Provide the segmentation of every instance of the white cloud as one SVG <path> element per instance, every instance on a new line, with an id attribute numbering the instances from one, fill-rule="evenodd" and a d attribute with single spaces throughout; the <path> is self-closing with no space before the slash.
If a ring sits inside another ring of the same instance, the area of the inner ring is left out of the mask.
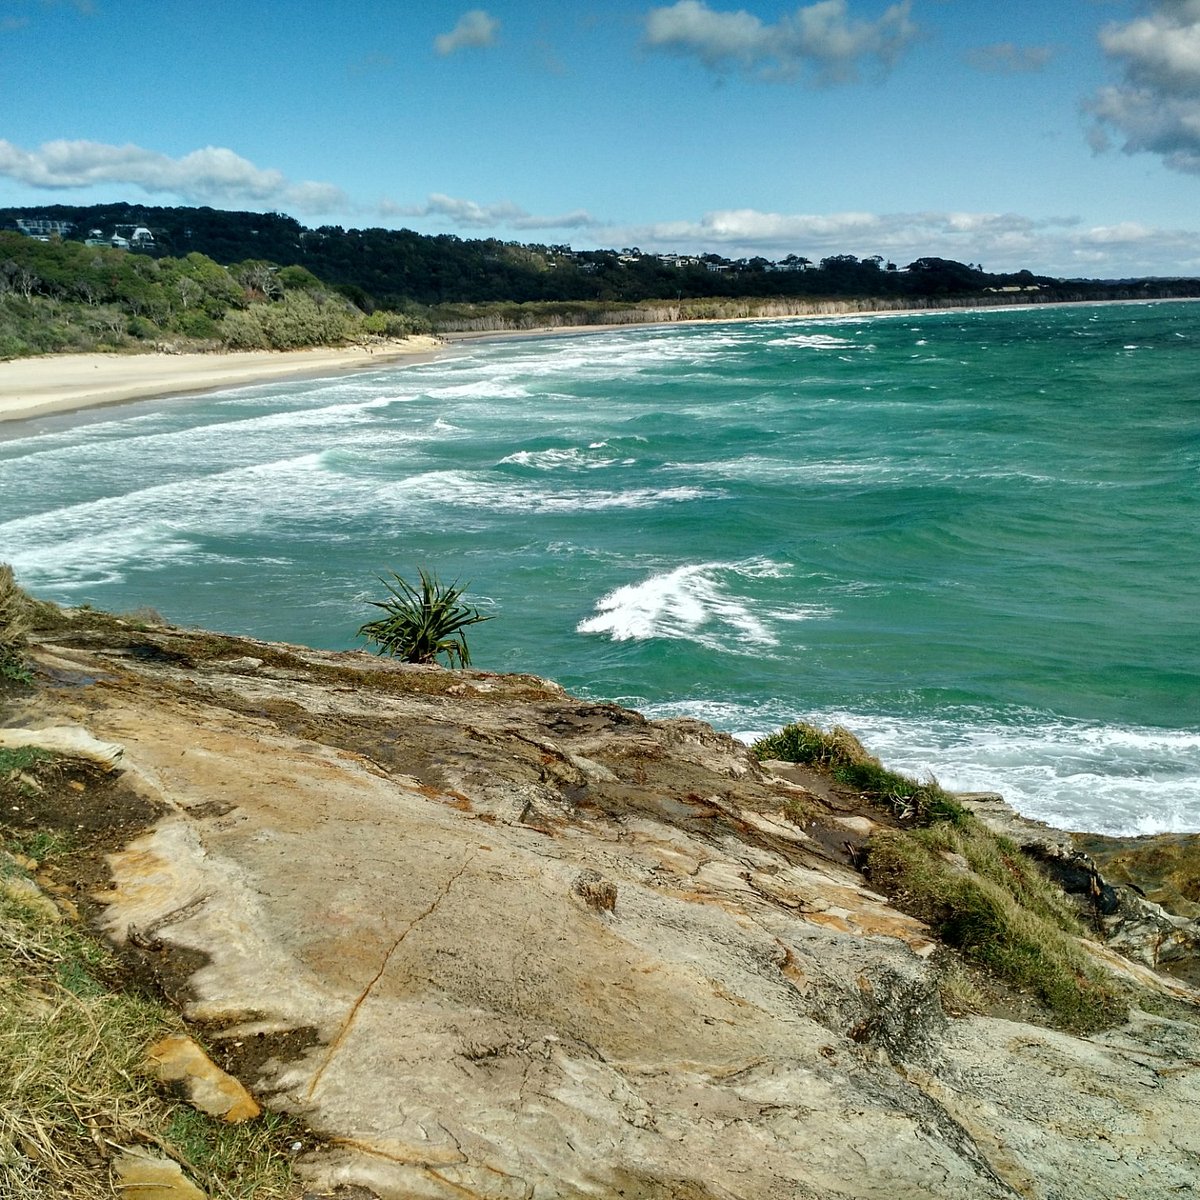
<path id="1" fill-rule="evenodd" d="M 637 245 L 647 251 L 714 252 L 730 258 L 761 256 L 777 259 L 793 252 L 817 261 L 826 256 L 847 253 L 864 257 L 878 253 L 902 266 L 919 257 L 932 256 L 982 264 L 990 272 L 1025 270 L 1058 276 L 1130 276 L 1142 274 L 1182 274 L 1200 271 L 1200 237 L 1193 231 L 1160 229 L 1131 222 L 1090 228 L 1074 217 L 1033 218 L 1022 214 L 949 211 L 880 214 L 861 212 L 822 214 L 783 214 L 740 209 L 710 212 L 695 220 L 674 220 L 639 226 L 603 227 L 593 234 L 600 245 Z"/>
<path id="2" fill-rule="evenodd" d="M 0 175 L 32 187 L 53 190 L 83 188 L 104 184 L 135 185 L 150 194 L 169 194 L 189 203 L 223 205 L 271 205 L 307 214 L 326 213 L 349 203 L 345 193 L 335 185 L 311 181 L 291 182 L 278 170 L 260 168 L 229 149 L 209 146 L 175 158 L 128 143 L 121 146 L 82 140 L 59 140 L 47 142 L 35 150 L 26 150 L 0 138 Z"/>
<path id="3" fill-rule="evenodd" d="M 880 255 L 902 266 L 919 257 L 932 256 L 982 264 L 990 272 L 1026 270 L 1054 276 L 1120 277 L 1200 273 L 1200 234 L 1193 231 L 1161 229 L 1133 222 L 1088 226 L 1074 216 L 1033 217 L 1013 212 L 929 211 L 893 213 L 858 211 L 807 214 L 766 212 L 751 208 L 715 210 L 698 217 L 639 224 L 602 223 L 584 209 L 552 216 L 531 215 L 511 201 L 488 204 L 434 193 L 424 204 L 402 206 L 390 202 L 379 207 L 381 216 L 404 219 L 424 228 L 427 221 L 464 230 L 472 236 L 527 234 L 535 230 L 575 230 L 580 247 L 638 246 L 649 252 L 716 253 L 732 259 L 760 256 L 778 260 L 794 252 L 815 261 L 836 254 Z"/>
<path id="4" fill-rule="evenodd" d="M 525 231 L 547 229 L 587 228 L 595 225 L 596 221 L 583 208 L 555 216 L 542 216 L 531 214 L 514 203 L 506 201 L 485 205 L 472 200 L 434 193 L 422 205 L 399 205 L 390 202 L 379 206 L 384 216 L 444 218 L 451 226 L 473 229 L 493 229 L 502 228 Z"/>
<path id="5" fill-rule="evenodd" d="M 1125 154 L 1144 152 L 1160 155 L 1168 168 L 1189 173 L 1200 173 L 1200 0 L 1158 0 L 1147 15 L 1125 23 L 1112 23 L 1101 29 L 1100 42 L 1105 53 L 1120 67 L 1123 82 L 1101 89 L 1083 104 L 1096 120 L 1089 135 L 1094 149 L 1106 150 L 1116 138 Z"/>
<path id="6" fill-rule="evenodd" d="M 1012 42 L 999 42 L 969 50 L 966 55 L 967 62 L 978 70 L 993 74 L 1020 74 L 1037 72 L 1043 69 L 1053 55 L 1052 47 L 1045 46 L 1018 46 Z"/>
<path id="7" fill-rule="evenodd" d="M 841 83 L 857 78 L 861 63 L 872 61 L 880 69 L 888 69 L 917 37 L 918 29 L 910 17 L 911 0 L 893 3 L 875 22 L 850 17 L 846 0 L 819 0 L 769 24 L 745 10 L 716 11 L 701 0 L 678 0 L 671 6 L 651 9 L 647 15 L 644 44 L 649 48 L 697 58 L 708 69 L 719 72 L 740 71 L 757 78 L 787 81 L 807 76 L 819 83 Z"/>
<path id="8" fill-rule="evenodd" d="M 598 223 L 585 209 L 576 209 L 565 213 L 551 216 L 527 215 L 515 219 L 512 224 L 512 228 L 526 231 L 544 229 L 580 229 L 593 227 Z"/>
<path id="9" fill-rule="evenodd" d="M 434 41 L 434 48 L 439 55 L 446 56 L 466 48 L 480 48 L 494 45 L 501 23 L 482 9 L 473 9 L 464 13 L 451 31 L 437 36 Z"/>

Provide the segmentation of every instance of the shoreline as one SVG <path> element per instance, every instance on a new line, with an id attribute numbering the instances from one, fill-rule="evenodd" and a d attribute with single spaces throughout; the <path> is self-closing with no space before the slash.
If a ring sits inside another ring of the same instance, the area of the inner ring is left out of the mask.
<path id="1" fill-rule="evenodd" d="M 293 351 L 234 351 L 214 353 L 171 354 L 155 352 L 143 354 L 95 353 L 49 355 L 0 361 L 0 423 L 57 415 L 140 400 L 157 399 L 280 380 L 331 377 L 384 366 L 415 365 L 436 359 L 446 350 L 443 340 L 424 335 L 382 344 L 378 348 L 348 347 L 323 347 Z"/>
<path id="2" fill-rule="evenodd" d="M 37 418 L 79 412 L 135 401 L 163 399 L 287 379 L 331 378 L 361 370 L 426 363 L 474 343 L 583 336 L 609 332 L 751 322 L 832 321 L 1029 310 L 1046 307 L 1081 307 L 1112 304 L 1179 302 L 1178 300 L 1086 300 L 911 308 L 891 308 L 745 316 L 689 318 L 664 321 L 645 320 L 599 324 L 549 325 L 526 329 L 469 330 L 390 341 L 375 347 L 321 347 L 292 351 L 225 351 L 210 353 L 104 353 L 56 354 L 0 361 L 0 425 Z"/>
<path id="3" fill-rule="evenodd" d="M 842 321 L 859 319 L 894 318 L 1037 310 L 1051 308 L 1200 302 L 1200 296 L 1140 299 L 1097 299 L 987 303 L 976 305 L 961 304 L 941 306 L 865 309 L 849 308 L 839 311 L 688 318 L 673 320 L 643 320 L 588 324 L 541 325 L 533 328 L 453 331 L 438 335 L 447 346 L 488 341 L 553 338 L 640 329 L 666 329 L 704 325 L 792 321 Z"/>

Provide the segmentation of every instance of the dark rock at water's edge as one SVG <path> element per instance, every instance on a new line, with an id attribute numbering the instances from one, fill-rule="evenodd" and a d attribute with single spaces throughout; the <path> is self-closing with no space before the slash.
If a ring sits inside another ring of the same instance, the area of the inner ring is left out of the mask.
<path id="1" fill-rule="evenodd" d="M 1111 881 L 1132 887 L 1147 898 L 1182 916 L 1200 920 L 1200 834 L 1164 833 L 1137 837 L 1120 838 L 1091 834 L 1072 834 L 1075 844 L 1092 858 Z"/>
<path id="2" fill-rule="evenodd" d="M 1081 912 L 1112 947 L 1127 957 L 1200 987 L 1200 834 L 1167 834 L 1125 838 L 1062 831 L 1019 814 L 997 793 L 966 793 L 957 797 L 985 824 L 1015 842 L 1025 854 L 1034 859 L 1075 900 Z"/>

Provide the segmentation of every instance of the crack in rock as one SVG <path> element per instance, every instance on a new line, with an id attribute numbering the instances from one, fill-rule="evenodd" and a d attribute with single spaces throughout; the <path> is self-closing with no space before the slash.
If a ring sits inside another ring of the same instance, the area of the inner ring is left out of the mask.
<path id="1" fill-rule="evenodd" d="M 414 929 L 435 912 L 477 855 L 472 852 L 462 863 L 427 907 L 409 922 L 392 943 L 375 974 L 355 1000 L 340 1030 L 331 1043 L 322 1063 L 314 1074 L 306 1093 L 306 1098 L 311 1100 L 320 1084 L 322 1078 L 348 1036 L 364 1003 L 385 973 L 395 953 Z"/>

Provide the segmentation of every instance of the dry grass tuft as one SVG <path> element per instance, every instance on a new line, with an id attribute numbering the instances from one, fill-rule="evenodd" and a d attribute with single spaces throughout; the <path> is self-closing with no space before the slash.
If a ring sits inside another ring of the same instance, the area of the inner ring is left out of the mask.
<path id="1" fill-rule="evenodd" d="M 0 680 L 27 681 L 28 675 L 23 662 L 23 653 L 30 630 L 28 599 L 16 583 L 12 568 L 7 564 L 0 564 Z"/>

